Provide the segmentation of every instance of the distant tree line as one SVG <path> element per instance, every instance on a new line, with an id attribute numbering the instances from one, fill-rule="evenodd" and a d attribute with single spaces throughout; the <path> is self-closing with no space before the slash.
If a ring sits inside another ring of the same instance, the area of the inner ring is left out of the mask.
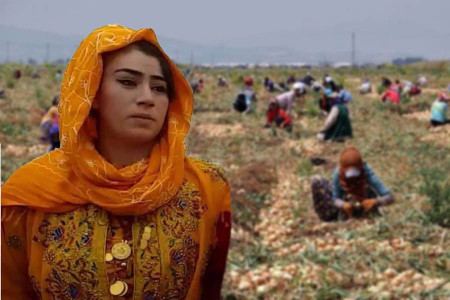
<path id="1" fill-rule="evenodd" d="M 410 64 L 424 61 L 424 58 L 422 57 L 407 57 L 405 58 L 397 58 L 393 59 L 392 63 L 395 65 L 400 66 L 402 66 Z"/>

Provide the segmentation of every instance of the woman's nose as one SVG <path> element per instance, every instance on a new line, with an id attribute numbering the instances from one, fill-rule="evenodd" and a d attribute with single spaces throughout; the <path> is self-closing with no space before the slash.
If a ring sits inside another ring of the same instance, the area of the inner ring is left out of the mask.
<path id="1" fill-rule="evenodd" d="M 154 100 L 155 96 L 149 86 L 143 86 L 139 89 L 139 93 L 137 99 L 137 104 L 144 105 L 148 105 L 153 106 L 154 104 Z"/>

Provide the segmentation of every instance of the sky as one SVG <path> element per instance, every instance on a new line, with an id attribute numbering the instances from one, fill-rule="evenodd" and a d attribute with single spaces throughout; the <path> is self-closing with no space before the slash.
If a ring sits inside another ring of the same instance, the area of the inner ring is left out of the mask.
<path id="1" fill-rule="evenodd" d="M 67 35 L 85 36 L 96 28 L 108 24 L 119 24 L 133 28 L 152 27 L 158 35 L 170 38 L 208 46 L 253 47 L 283 47 L 306 53 L 317 52 L 317 57 L 326 56 L 333 52 L 349 51 L 351 44 L 351 33 L 356 32 L 356 49 L 362 56 L 390 54 L 421 55 L 434 59 L 442 58 L 450 60 L 450 0 L 444 0 L 318 0 L 276 1 L 224 0 L 155 1 L 79 0 L 75 1 L 35 0 L 0 0 L 0 25 L 17 27 Z"/>

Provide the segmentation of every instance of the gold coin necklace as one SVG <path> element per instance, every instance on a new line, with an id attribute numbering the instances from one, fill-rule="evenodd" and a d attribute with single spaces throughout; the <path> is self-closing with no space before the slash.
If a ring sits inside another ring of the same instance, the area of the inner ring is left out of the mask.
<path id="1" fill-rule="evenodd" d="M 114 244 L 112 247 L 111 252 L 114 258 L 116 259 L 123 260 L 128 258 L 131 254 L 131 248 L 128 244 L 126 240 L 122 240 L 122 242 Z"/>

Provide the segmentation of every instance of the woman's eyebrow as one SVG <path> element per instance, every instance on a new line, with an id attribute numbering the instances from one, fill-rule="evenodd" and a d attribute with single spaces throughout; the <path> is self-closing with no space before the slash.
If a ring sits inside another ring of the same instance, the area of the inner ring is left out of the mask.
<path id="1" fill-rule="evenodd" d="M 168 81 L 162 76 L 158 75 L 150 75 L 150 79 L 163 81 L 166 82 Z"/>
<path id="2" fill-rule="evenodd" d="M 139 77 L 143 77 L 143 73 L 139 71 L 131 69 L 126 68 L 122 68 L 115 71 L 114 73 L 122 72 L 126 72 Z M 150 79 L 156 80 L 160 80 L 165 82 L 167 81 L 163 76 L 157 75 L 150 75 Z"/>
<path id="3" fill-rule="evenodd" d="M 136 76 L 142 77 L 143 75 L 143 73 L 136 70 L 125 68 L 121 68 L 123 69 L 119 69 L 114 72 L 115 73 L 122 72 L 126 72 Z"/>

